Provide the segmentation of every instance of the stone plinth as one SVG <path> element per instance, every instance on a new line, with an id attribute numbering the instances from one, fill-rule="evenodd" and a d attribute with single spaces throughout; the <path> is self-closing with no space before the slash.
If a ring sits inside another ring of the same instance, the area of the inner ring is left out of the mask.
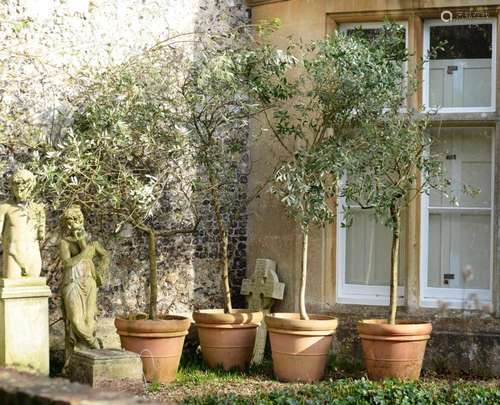
<path id="1" fill-rule="evenodd" d="M 68 373 L 71 381 L 87 384 L 95 388 L 102 388 L 104 389 L 118 385 L 126 385 L 130 390 L 133 386 L 133 391 L 139 391 L 143 389 L 143 372 L 142 363 L 139 355 L 132 352 L 116 349 L 103 349 L 99 350 L 78 350 L 73 353 L 70 360 Z"/>
<path id="2" fill-rule="evenodd" d="M 0 279 L 0 366 L 11 367 L 24 371 L 37 372 L 45 375 L 49 375 L 49 332 L 48 309 L 48 298 L 52 294 L 46 283 L 46 279 L 41 277 L 27 277 L 16 279 Z"/>

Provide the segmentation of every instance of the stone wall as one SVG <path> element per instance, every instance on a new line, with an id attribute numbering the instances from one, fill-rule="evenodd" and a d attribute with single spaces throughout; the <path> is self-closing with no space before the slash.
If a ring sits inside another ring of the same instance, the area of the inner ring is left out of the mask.
<path id="1" fill-rule="evenodd" d="M 0 135 L 27 135 L 35 129 L 49 137 L 58 137 L 70 124 L 63 114 L 69 109 L 68 100 L 73 93 L 72 80 L 83 69 L 100 68 L 119 63 L 160 41 L 177 34 L 203 30 L 227 29 L 227 22 L 221 23 L 221 11 L 230 15 L 230 23 L 247 20 L 249 14 L 242 0 L 0 0 Z M 220 306 L 221 301 L 219 276 L 213 259 L 216 246 L 213 235 L 214 225 L 210 218 L 210 206 L 205 202 L 206 218 L 198 235 L 159 241 L 159 310 L 172 313 L 190 313 L 193 307 Z M 146 251 L 144 239 L 137 235 L 130 235 L 139 237 L 125 238 L 118 236 L 106 242 L 113 252 L 110 285 L 101 289 L 98 300 L 101 317 L 98 331 L 108 346 L 116 346 L 118 342 L 112 323 L 114 314 L 131 311 L 146 311 L 148 300 Z M 50 232 L 43 246 L 44 258 L 44 274 L 48 279 L 54 295 L 50 302 L 51 347 L 61 351 L 63 332 L 58 291 L 61 270 L 56 253 L 57 238 L 55 232 Z M 237 220 L 231 233 L 235 291 L 246 270 L 246 216 L 244 211 L 242 217 Z M 9 150 L 1 150 L 1 173 L 8 173 L 16 164 Z M 232 198 L 238 199 L 245 194 L 246 186 L 236 189 Z M 51 231 L 56 230 L 53 216 L 49 221 Z M 242 184 L 246 184 L 246 176 L 241 174 Z"/>

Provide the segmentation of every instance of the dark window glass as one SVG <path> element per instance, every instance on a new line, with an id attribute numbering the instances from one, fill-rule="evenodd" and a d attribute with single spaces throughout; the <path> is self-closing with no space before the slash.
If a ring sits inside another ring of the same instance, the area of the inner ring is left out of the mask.
<path id="1" fill-rule="evenodd" d="M 442 45 L 442 49 L 438 49 L 435 55 L 431 59 L 492 59 L 492 24 L 472 24 L 470 25 L 454 25 L 436 26 L 430 27 L 430 45 L 431 49 L 435 49 Z"/>
<path id="2" fill-rule="evenodd" d="M 390 32 L 383 27 L 369 28 L 361 26 L 357 26 L 359 27 L 351 28 L 346 30 L 346 35 L 356 37 L 372 42 L 379 38 L 389 38 L 389 35 L 394 36 L 394 32 Z M 404 53 L 406 48 L 406 30 L 403 26 L 402 29 L 398 31 L 398 35 L 400 40 L 397 47 L 394 51 L 400 53 Z"/>
<path id="3" fill-rule="evenodd" d="M 384 35 L 384 31 L 383 27 L 371 28 L 366 28 L 362 26 L 357 26 L 359 27 L 351 28 L 346 30 L 346 34 L 349 36 L 357 36 L 364 39 L 371 41 L 375 39 L 380 35 Z M 403 46 L 405 43 L 406 34 L 406 30 L 404 27 L 399 33 L 400 37 L 403 41 Z"/>
<path id="4" fill-rule="evenodd" d="M 382 30 L 382 28 L 364 28 L 360 26 L 360 27 L 355 28 L 346 30 L 346 34 L 349 36 L 358 36 L 365 39 L 369 40 L 373 40 L 374 39 L 379 35 L 381 34 Z"/>

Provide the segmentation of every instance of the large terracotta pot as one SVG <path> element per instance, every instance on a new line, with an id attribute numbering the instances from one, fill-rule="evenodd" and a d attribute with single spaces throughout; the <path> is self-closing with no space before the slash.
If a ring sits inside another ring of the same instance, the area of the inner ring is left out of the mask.
<path id="1" fill-rule="evenodd" d="M 186 317 L 173 315 L 168 315 L 156 320 L 132 320 L 120 318 L 115 318 L 115 324 L 121 343 L 122 348 L 126 350 L 138 353 L 141 357 L 143 365 L 143 369 L 147 382 L 153 382 L 151 381 L 166 383 L 174 381 L 181 357 L 184 340 L 190 326 L 190 319 Z"/>
<path id="2" fill-rule="evenodd" d="M 200 343 L 203 358 L 207 365 L 212 368 L 222 366 L 224 370 L 229 370 L 233 368 L 245 368 L 250 362 L 252 357 L 255 341 L 257 329 L 263 317 L 262 312 L 258 312 L 247 310 L 235 309 L 232 313 L 227 314 L 221 309 L 216 309 L 212 310 L 201 310 L 193 313 L 193 318 L 196 322 Z"/>
<path id="3" fill-rule="evenodd" d="M 385 320 L 375 320 L 365 320 L 358 322 L 358 331 L 362 341 L 365 362 L 370 379 L 377 380 L 388 378 L 411 379 L 419 379 L 427 341 L 429 340 L 432 327 L 431 323 L 420 323 L 402 322 L 392 326 Z"/>
<path id="4" fill-rule="evenodd" d="M 269 332 L 272 354 L 274 374 L 279 381 L 293 381 L 310 382 L 317 381 L 323 378 L 333 336 L 337 327 L 337 319 L 329 316 L 321 315 L 309 315 L 310 320 L 301 320 L 298 313 L 277 313 L 266 315 L 265 321 Z"/>

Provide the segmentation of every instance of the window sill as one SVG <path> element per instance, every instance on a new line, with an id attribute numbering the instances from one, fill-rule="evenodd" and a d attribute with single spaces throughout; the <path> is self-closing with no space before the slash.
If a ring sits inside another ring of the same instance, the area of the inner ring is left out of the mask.
<path id="1" fill-rule="evenodd" d="M 493 123 L 497 122 L 500 118 L 500 116 L 495 112 L 460 112 L 462 113 L 454 112 L 439 112 L 431 117 L 431 122 L 434 123 L 442 122 L 461 123 L 459 124 L 473 123 L 479 126 L 489 126 Z"/>
<path id="2" fill-rule="evenodd" d="M 389 306 L 389 296 L 377 295 L 370 296 L 350 295 L 339 295 L 336 300 L 338 304 L 357 305 L 380 306 Z M 405 305 L 405 298 L 402 296 L 398 296 L 398 305 Z"/>
<path id="3" fill-rule="evenodd" d="M 436 308 L 419 308 L 410 311 L 405 305 L 398 306 L 397 319 L 400 320 L 431 321 L 433 324 L 434 331 L 452 329 L 463 332 L 466 328 L 478 331 L 499 333 L 500 329 L 500 319 L 495 318 L 493 314 L 484 311 L 474 310 L 464 310 Z M 389 306 L 354 305 L 337 303 L 325 307 L 319 308 L 312 306 L 309 308 L 311 313 L 319 313 L 330 314 L 341 319 L 349 319 L 354 323 L 362 319 L 385 319 L 388 314 Z"/>

